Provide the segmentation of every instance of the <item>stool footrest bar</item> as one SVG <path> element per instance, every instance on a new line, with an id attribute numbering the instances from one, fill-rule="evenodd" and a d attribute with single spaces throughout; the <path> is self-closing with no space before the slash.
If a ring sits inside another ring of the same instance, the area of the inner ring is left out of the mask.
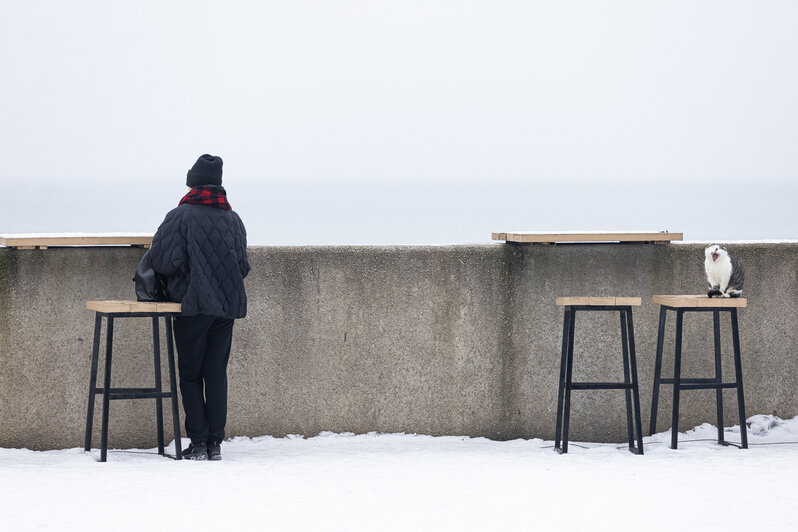
<path id="1" fill-rule="evenodd" d="M 731 389 L 739 387 L 734 383 L 708 384 L 691 384 L 680 384 L 679 389 L 682 390 L 690 390 L 713 389 Z"/>
<path id="2" fill-rule="evenodd" d="M 156 391 L 138 392 L 129 391 L 125 392 L 121 392 L 111 391 L 108 397 L 109 400 L 132 399 L 139 399 L 156 398 L 169 399 L 172 397 L 171 392 L 160 392 Z"/>
<path id="3" fill-rule="evenodd" d="M 155 388 L 110 388 L 110 394 L 119 393 L 127 393 L 150 392 L 155 392 L 160 391 Z M 96 388 L 96 394 L 104 394 L 104 388 Z"/>
<path id="4" fill-rule="evenodd" d="M 109 400 L 128 399 L 165 398 L 171 398 L 172 396 L 170 391 L 157 390 L 156 388 L 110 388 L 109 396 Z M 104 394 L 105 392 L 104 388 L 97 388 L 95 394 Z"/>
<path id="5" fill-rule="evenodd" d="M 152 392 L 150 393 L 118 393 L 120 394 L 113 393 L 109 395 L 109 400 L 130 399 L 136 399 L 159 398 L 167 399 L 171 398 L 171 393 L 163 392 Z"/>
<path id="6" fill-rule="evenodd" d="M 738 383 L 719 383 L 713 379 L 681 379 L 680 382 L 679 389 L 684 390 L 713 389 L 723 389 L 738 388 Z M 660 379 L 660 384 L 667 384 L 674 385 L 675 383 L 674 379 Z"/>
<path id="7" fill-rule="evenodd" d="M 590 382 L 579 382 L 567 384 L 568 387 L 573 390 L 592 390 L 625 389 L 633 389 L 634 385 L 630 383 L 629 384 L 623 383 L 612 383 Z"/>
<path id="8" fill-rule="evenodd" d="M 717 380 L 713 378 L 681 378 L 680 381 L 681 384 L 716 384 Z M 660 381 L 661 384 L 674 384 L 675 379 L 671 378 L 661 378 Z"/>

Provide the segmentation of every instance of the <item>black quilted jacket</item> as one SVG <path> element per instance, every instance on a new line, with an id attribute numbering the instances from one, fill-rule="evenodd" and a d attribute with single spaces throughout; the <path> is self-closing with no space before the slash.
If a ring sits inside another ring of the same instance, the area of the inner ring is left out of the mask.
<path id="1" fill-rule="evenodd" d="M 166 277 L 169 300 L 182 303 L 182 315 L 189 316 L 200 314 L 232 319 L 245 317 L 247 312 L 247 299 L 243 280 L 250 271 L 246 248 L 246 232 L 243 223 L 235 212 L 208 205 L 183 204 L 169 212 L 155 234 L 152 245 L 145 258 L 154 271 Z"/>

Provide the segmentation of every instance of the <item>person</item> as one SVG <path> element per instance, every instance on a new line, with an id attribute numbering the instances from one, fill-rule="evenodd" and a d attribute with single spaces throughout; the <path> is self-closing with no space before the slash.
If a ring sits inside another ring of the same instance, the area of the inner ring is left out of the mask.
<path id="1" fill-rule="evenodd" d="M 220 460 L 227 415 L 227 367 L 231 349 L 234 320 L 246 317 L 247 301 L 244 280 L 250 270 L 247 254 L 246 230 L 239 216 L 232 210 L 222 183 L 223 158 L 204 153 L 188 171 L 186 184 L 190 189 L 176 208 L 168 213 L 154 236 L 151 247 L 142 260 L 164 280 L 167 299 L 183 304 L 181 313 L 174 318 L 174 333 L 178 356 L 179 385 L 185 413 L 185 430 L 192 443 L 182 454 L 183 458 L 194 460 Z"/>

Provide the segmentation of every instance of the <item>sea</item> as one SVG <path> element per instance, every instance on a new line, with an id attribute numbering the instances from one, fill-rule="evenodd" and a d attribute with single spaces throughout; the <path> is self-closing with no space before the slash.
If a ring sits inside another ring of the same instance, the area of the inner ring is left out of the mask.
<path id="1" fill-rule="evenodd" d="M 424 180 L 237 179 L 226 176 L 224 183 L 230 203 L 246 224 L 249 245 L 279 246 L 338 245 L 448 245 L 492 243 L 492 232 L 523 231 L 664 231 L 683 233 L 686 241 L 713 242 L 798 240 L 798 180 L 791 182 L 768 180 L 708 181 L 679 179 L 674 181 L 503 179 L 465 180 L 448 179 Z M 44 179 L 5 182 L 0 211 L 0 233 L 60 233 L 155 232 L 167 211 L 175 207 L 187 189 L 181 179 L 70 180 Z"/>

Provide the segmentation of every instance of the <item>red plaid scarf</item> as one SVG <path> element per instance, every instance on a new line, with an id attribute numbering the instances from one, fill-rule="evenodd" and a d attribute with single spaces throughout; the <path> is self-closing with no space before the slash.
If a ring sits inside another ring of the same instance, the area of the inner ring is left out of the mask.
<path id="1" fill-rule="evenodd" d="M 226 196 L 226 192 L 222 186 L 203 185 L 192 188 L 181 200 L 179 205 L 186 203 L 191 204 L 215 206 L 224 210 L 232 210 Z"/>

